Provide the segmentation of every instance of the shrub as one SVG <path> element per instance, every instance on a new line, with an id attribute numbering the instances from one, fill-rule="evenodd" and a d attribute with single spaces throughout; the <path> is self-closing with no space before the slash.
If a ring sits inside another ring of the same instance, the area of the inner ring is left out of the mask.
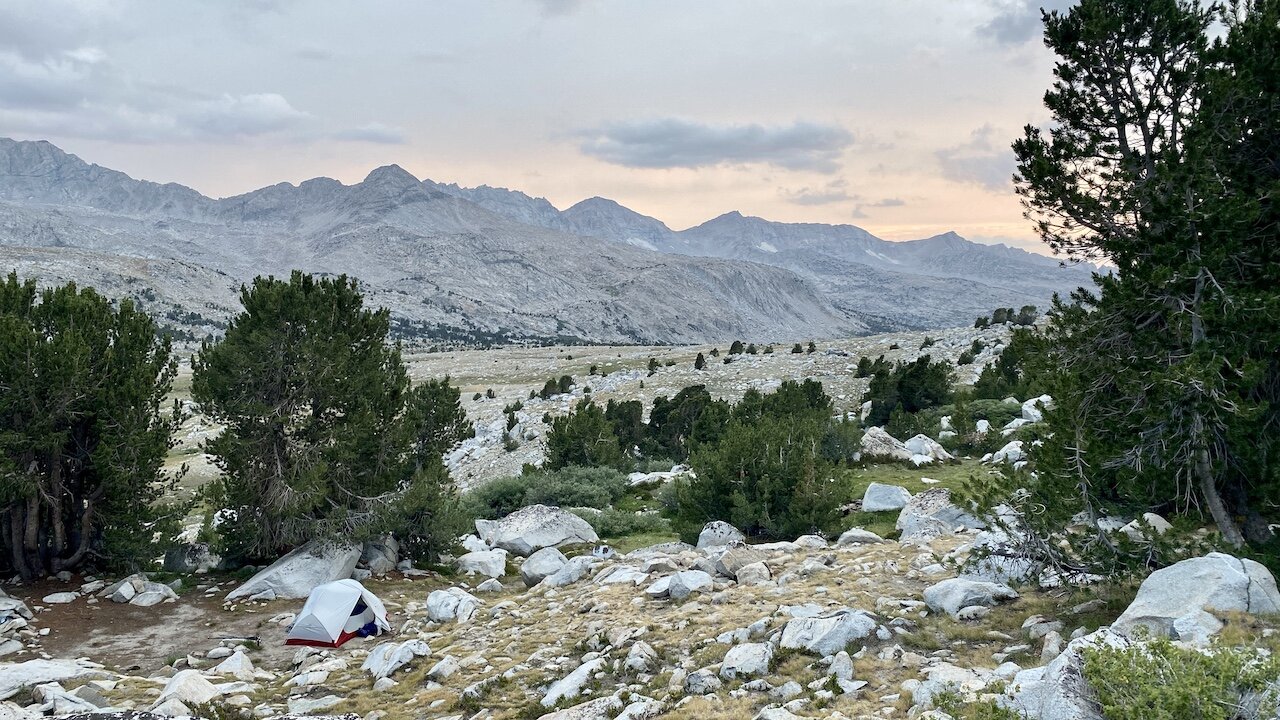
<path id="1" fill-rule="evenodd" d="M 1094 691 L 1107 720 L 1235 720 L 1250 717 L 1271 717 L 1275 710 L 1275 690 L 1267 688 L 1280 674 L 1280 661 L 1255 648 L 1216 647 L 1211 654 L 1180 647 L 1163 638 L 1142 646 L 1126 649 L 1103 647 L 1085 649 L 1083 674 Z M 1262 706 L 1249 708 L 1250 704 Z"/>
<path id="2" fill-rule="evenodd" d="M 740 340 L 736 340 L 732 342 L 728 352 L 731 355 L 741 354 L 745 351 L 744 344 Z"/>
<path id="3" fill-rule="evenodd" d="M 572 512 L 587 521 L 601 538 L 618 538 L 636 534 L 666 532 L 670 530 L 670 522 L 656 512 L 629 512 L 612 508 L 598 510 L 587 508 L 573 508 Z"/>
<path id="4" fill-rule="evenodd" d="M 791 351 L 792 354 L 801 354 L 805 351 L 800 343 L 795 343 L 792 348 Z"/>
<path id="5" fill-rule="evenodd" d="M 703 353 L 699 352 L 695 359 L 694 366 L 695 370 L 703 370 L 706 365 L 706 359 Z"/>
<path id="6" fill-rule="evenodd" d="M 574 466 L 555 471 L 531 470 L 519 476 L 499 478 L 472 490 L 462 497 L 466 513 L 474 517 L 490 519 L 500 518 L 521 508 L 536 504 L 566 507 L 587 507 L 605 509 L 622 497 L 626 489 L 626 477 L 621 472 L 608 468 L 591 468 Z"/>

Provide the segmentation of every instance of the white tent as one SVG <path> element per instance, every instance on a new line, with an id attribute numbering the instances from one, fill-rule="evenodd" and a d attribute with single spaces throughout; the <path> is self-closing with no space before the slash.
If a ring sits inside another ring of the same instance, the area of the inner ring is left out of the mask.
<path id="1" fill-rule="evenodd" d="M 362 634 L 379 634 L 390 631 L 385 608 L 381 600 L 355 580 L 345 579 L 319 585 L 313 589 L 297 618 L 288 629 L 286 636 L 286 644 L 328 647 L 338 647 L 353 637 Z"/>

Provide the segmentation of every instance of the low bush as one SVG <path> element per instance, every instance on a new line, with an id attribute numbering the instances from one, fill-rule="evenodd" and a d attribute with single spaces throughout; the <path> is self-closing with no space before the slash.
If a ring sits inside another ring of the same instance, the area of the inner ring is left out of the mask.
<path id="1" fill-rule="evenodd" d="M 587 521 L 601 538 L 615 538 L 644 533 L 661 533 L 670 531 L 670 522 L 656 512 L 631 512 L 610 508 L 598 510 L 587 508 L 573 508 L 572 512 Z"/>
<path id="2" fill-rule="evenodd" d="M 606 508 L 622 497 L 626 488 L 626 476 L 616 470 L 602 467 L 591 468 L 572 466 L 554 471 L 534 471 L 515 476 L 496 479 L 465 494 L 462 499 L 465 511 L 470 517 L 497 519 L 524 507 L 536 504 L 567 507 Z"/>
<path id="3" fill-rule="evenodd" d="M 1280 675 L 1280 661 L 1255 648 L 1220 647 L 1209 653 L 1177 646 L 1163 638 L 1137 648 L 1125 649 L 1106 647 L 1085 649 L 1083 675 L 1095 692 L 1104 715 L 1109 720 L 1241 720 L 1273 717 L 1276 707 L 1274 682 Z"/>

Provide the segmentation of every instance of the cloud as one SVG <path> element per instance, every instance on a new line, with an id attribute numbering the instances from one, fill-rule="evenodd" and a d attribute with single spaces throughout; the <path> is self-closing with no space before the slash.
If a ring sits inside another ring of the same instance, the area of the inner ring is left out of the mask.
<path id="1" fill-rule="evenodd" d="M 906 203 L 902 198 L 885 198 L 878 200 L 864 203 L 860 203 L 855 206 L 851 214 L 856 219 L 864 219 L 870 217 L 865 209 L 868 208 L 888 208 L 904 206 Z"/>
<path id="2" fill-rule="evenodd" d="M 586 4 L 586 0 L 534 0 L 541 8 L 542 13 L 547 16 L 558 16 L 570 14 L 578 10 Z"/>
<path id="3" fill-rule="evenodd" d="M 1004 3 L 991 20 L 978 27 L 977 31 L 981 35 L 989 37 L 999 43 L 1008 45 L 1021 44 L 1041 36 L 1042 28 L 1041 9 L 1064 11 L 1075 5 L 1075 0 L 1014 0 Z"/>
<path id="4" fill-rule="evenodd" d="M 1005 136 L 988 124 L 973 131 L 969 142 L 948 148 L 937 150 L 935 155 L 941 167 L 941 174 L 945 178 L 956 182 L 979 185 L 992 192 L 1007 192 L 1012 186 L 1012 179 L 1016 166 L 1011 148 L 1004 140 Z"/>
<path id="5" fill-rule="evenodd" d="M 402 129 L 374 122 L 362 126 L 341 131 L 335 134 L 336 139 L 346 141 L 398 145 L 407 143 L 407 137 Z"/>
<path id="6" fill-rule="evenodd" d="M 190 107 L 179 111 L 178 120 L 199 134 L 215 137 L 232 137 L 260 135 L 277 132 L 291 128 L 310 118 L 309 114 L 293 108 L 284 96 L 274 93 L 257 93 L 235 96 L 225 94 L 218 98 L 195 103 Z"/>
<path id="7" fill-rule="evenodd" d="M 307 46 L 298 49 L 294 52 L 294 56 L 300 59 L 318 62 L 326 62 L 334 59 L 335 55 L 332 51 L 326 48 L 315 46 Z"/>
<path id="8" fill-rule="evenodd" d="M 817 187 L 806 186 L 794 191 L 779 188 L 779 194 L 789 202 L 795 204 L 805 206 L 814 206 L 838 203 L 857 199 L 857 196 L 852 195 L 848 192 L 847 183 L 844 179 L 837 179 Z"/>
<path id="9" fill-rule="evenodd" d="M 833 173 L 840 169 L 838 162 L 843 150 L 853 143 L 853 135 L 843 127 L 801 121 L 788 126 L 738 125 L 711 125 L 675 118 L 613 123 L 580 132 L 582 153 L 609 163 L 633 168 L 694 168 L 728 165 L 762 163 L 786 169 Z"/>

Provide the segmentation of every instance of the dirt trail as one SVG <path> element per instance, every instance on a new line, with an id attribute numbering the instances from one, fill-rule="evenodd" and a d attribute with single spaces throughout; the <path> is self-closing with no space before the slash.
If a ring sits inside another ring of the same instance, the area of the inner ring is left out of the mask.
<path id="1" fill-rule="evenodd" d="M 41 651 L 53 657 L 86 657 L 119 672 L 154 674 L 174 658 L 187 655 L 202 657 L 225 638 L 257 638 L 262 649 L 254 652 L 254 661 L 270 667 L 285 664 L 296 649 L 284 646 L 284 628 L 267 621 L 276 613 L 298 611 L 302 601 L 291 604 L 283 601 L 257 611 L 241 608 L 235 612 L 224 610 L 221 600 L 232 584 L 208 598 L 199 590 L 192 590 L 174 602 L 144 608 L 102 599 L 91 605 L 85 597 L 63 605 L 45 605 L 40 599 L 51 593 L 74 589 L 74 585 L 54 581 L 7 589 L 11 595 L 23 599 L 30 607 L 43 606 L 45 610 L 37 612 L 34 624 L 37 628 L 49 628 L 49 634 L 41 639 Z M 24 654 L 5 659 L 29 659 L 32 655 Z"/>

